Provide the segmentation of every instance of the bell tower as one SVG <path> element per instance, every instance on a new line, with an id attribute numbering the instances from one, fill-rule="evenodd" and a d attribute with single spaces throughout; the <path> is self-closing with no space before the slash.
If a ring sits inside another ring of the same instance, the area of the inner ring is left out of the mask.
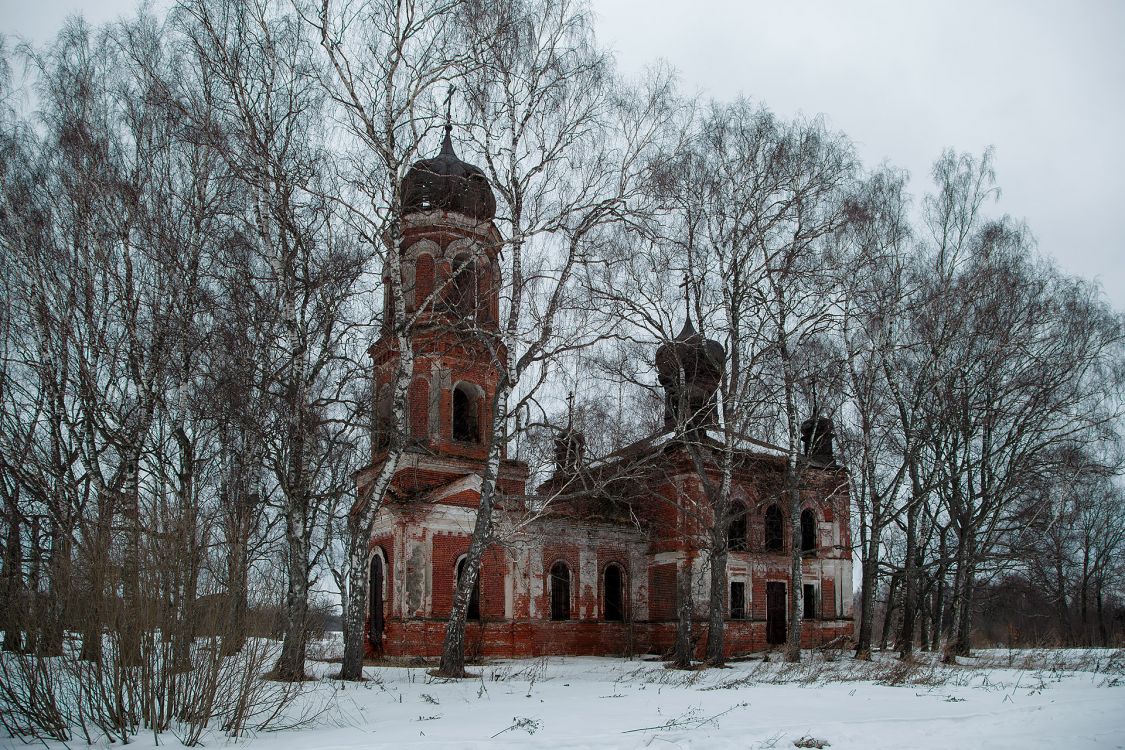
<path id="1" fill-rule="evenodd" d="M 500 371 L 506 364 L 506 352 L 497 345 L 500 280 L 499 252 L 501 238 L 493 222 L 497 202 L 482 170 L 461 160 L 453 148 L 451 126 L 447 124 L 439 155 L 413 164 L 401 186 L 402 205 L 400 258 L 406 314 L 411 325 L 415 359 L 409 393 L 407 450 L 464 463 L 467 470 L 485 459 L 491 431 L 490 407 Z M 386 294 L 382 336 L 371 349 L 375 375 L 377 422 L 375 461 L 386 446 L 386 431 L 394 428 L 390 421 L 391 380 L 397 358 L 392 316 L 393 305 Z"/>

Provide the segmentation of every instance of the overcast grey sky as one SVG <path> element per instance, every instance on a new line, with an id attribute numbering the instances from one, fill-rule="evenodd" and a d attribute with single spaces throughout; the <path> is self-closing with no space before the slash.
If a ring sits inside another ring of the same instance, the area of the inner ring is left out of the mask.
<path id="1" fill-rule="evenodd" d="M 616 51 L 621 68 L 628 74 L 662 57 L 680 71 L 683 88 L 721 99 L 743 94 L 762 101 L 781 114 L 824 114 L 832 125 L 851 136 L 867 166 L 886 160 L 911 172 L 911 191 L 918 196 L 929 187 L 929 166 L 945 147 L 977 153 L 994 144 L 1002 198 L 999 209 L 1028 221 L 1044 252 L 1054 256 L 1066 271 L 1100 280 L 1114 307 L 1125 312 L 1125 43 L 1125 1 L 1095 0 L 1068 2 L 1017 0 L 918 2 L 859 0 L 592 0 L 600 42 Z M 79 12 L 100 23 L 132 11 L 134 0 L 0 0 L 0 30 L 39 42 L 49 38 L 68 13 Z"/>

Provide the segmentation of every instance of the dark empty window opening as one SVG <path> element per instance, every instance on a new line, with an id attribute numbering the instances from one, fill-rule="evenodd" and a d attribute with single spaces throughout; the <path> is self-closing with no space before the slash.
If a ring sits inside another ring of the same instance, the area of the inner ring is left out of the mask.
<path id="1" fill-rule="evenodd" d="M 731 551 L 747 551 L 747 518 L 745 506 L 736 503 L 732 508 L 732 515 L 728 525 L 727 536 L 728 549 Z"/>
<path id="2" fill-rule="evenodd" d="M 777 505 L 770 505 L 765 514 L 765 546 L 768 551 L 781 551 L 783 547 L 784 525 L 781 510 Z"/>
<path id="3" fill-rule="evenodd" d="M 786 584 L 782 582 L 767 582 L 766 587 L 766 629 L 767 643 L 777 645 L 785 643 L 787 638 L 787 617 Z"/>
<path id="4" fill-rule="evenodd" d="M 453 392 L 453 439 L 457 441 L 475 443 L 480 441 L 478 418 L 479 407 L 478 403 L 479 399 L 475 389 L 470 384 L 458 383 Z"/>
<path id="5" fill-rule="evenodd" d="M 480 614 L 480 600 L 479 593 L 480 589 L 479 572 L 478 570 L 478 578 L 473 587 L 466 612 L 466 619 L 478 621 L 481 619 Z M 465 569 L 467 558 L 463 558 L 458 562 L 456 570 L 458 586 Z"/>
<path id="6" fill-rule="evenodd" d="M 745 584 L 742 582 L 732 582 L 730 585 L 730 618 L 733 620 L 745 619 L 746 615 L 745 600 Z"/>
<path id="7" fill-rule="evenodd" d="M 368 602 L 369 606 L 369 626 L 368 637 L 371 644 L 377 648 L 381 647 L 381 641 L 384 628 L 384 593 L 383 589 L 384 573 L 383 561 L 381 555 L 377 554 L 372 556 L 370 563 L 369 576 Z"/>
<path id="8" fill-rule="evenodd" d="M 550 571 L 551 597 L 551 620 L 570 620 L 570 570 L 564 562 L 560 561 L 554 564 Z"/>
<path id="9" fill-rule="evenodd" d="M 612 564 L 606 567 L 604 575 L 605 607 L 605 620 L 610 621 L 624 621 L 624 578 L 622 570 L 618 565 Z"/>
<path id="10" fill-rule="evenodd" d="M 816 585 L 808 584 L 803 585 L 803 618 L 807 620 L 816 619 Z"/>
<path id="11" fill-rule="evenodd" d="M 809 553 L 816 551 L 816 521 L 814 513 L 811 509 L 807 509 L 802 512 L 800 517 L 801 527 L 801 536 L 802 552 Z"/>

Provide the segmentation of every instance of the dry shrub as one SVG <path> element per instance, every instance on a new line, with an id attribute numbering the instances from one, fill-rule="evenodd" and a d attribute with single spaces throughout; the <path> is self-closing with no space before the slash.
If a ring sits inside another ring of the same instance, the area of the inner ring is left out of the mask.
<path id="1" fill-rule="evenodd" d="M 76 642 L 69 640 L 62 656 L 5 652 L 0 658 L 0 722 L 11 736 L 26 738 L 119 742 L 126 743 L 141 732 L 170 732 L 186 746 L 197 745 L 208 730 L 217 730 L 230 737 L 309 720 L 307 715 L 295 719 L 286 712 L 303 687 L 298 683 L 279 683 L 261 679 L 275 655 L 275 645 L 260 639 L 249 639 L 237 653 L 223 656 L 220 637 L 197 638 L 188 651 L 187 663 L 172 642 L 151 631 L 142 636 L 139 662 L 122 659 L 119 639 L 107 633 L 100 662 L 81 660 Z"/>

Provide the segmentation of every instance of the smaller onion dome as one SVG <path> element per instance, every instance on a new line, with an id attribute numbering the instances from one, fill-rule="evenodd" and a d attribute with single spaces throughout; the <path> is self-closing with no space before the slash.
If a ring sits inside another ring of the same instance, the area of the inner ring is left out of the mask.
<path id="1" fill-rule="evenodd" d="M 721 380 L 725 363 L 725 350 L 719 342 L 706 338 L 695 330 L 689 318 L 674 339 L 661 345 L 657 350 L 655 360 L 659 382 L 665 390 L 665 425 L 684 424 L 693 428 L 704 428 L 715 425 L 717 414 L 715 395 Z"/>
<path id="2" fill-rule="evenodd" d="M 446 124 L 443 144 L 438 156 L 416 162 L 408 172 L 402 184 L 403 213 L 437 210 L 456 212 L 480 221 L 492 221 L 496 211 L 496 199 L 482 170 L 459 159 L 454 150 L 451 137 L 451 126 Z"/>
<path id="3" fill-rule="evenodd" d="M 565 474 L 574 475 L 578 473 L 584 457 L 586 441 L 583 433 L 577 430 L 573 425 L 574 407 L 574 392 L 572 391 L 568 396 L 567 422 L 555 438 L 556 474 Z"/>
<path id="4" fill-rule="evenodd" d="M 807 419 L 801 426 L 801 440 L 803 444 L 804 454 L 814 463 L 826 465 L 833 465 L 835 461 L 833 448 L 834 428 L 832 420 L 823 416 Z"/>
<path id="5" fill-rule="evenodd" d="M 556 473 L 572 475 L 578 472 L 583 462 L 586 442 L 583 433 L 574 429 L 569 423 L 554 441 L 555 453 Z"/>

